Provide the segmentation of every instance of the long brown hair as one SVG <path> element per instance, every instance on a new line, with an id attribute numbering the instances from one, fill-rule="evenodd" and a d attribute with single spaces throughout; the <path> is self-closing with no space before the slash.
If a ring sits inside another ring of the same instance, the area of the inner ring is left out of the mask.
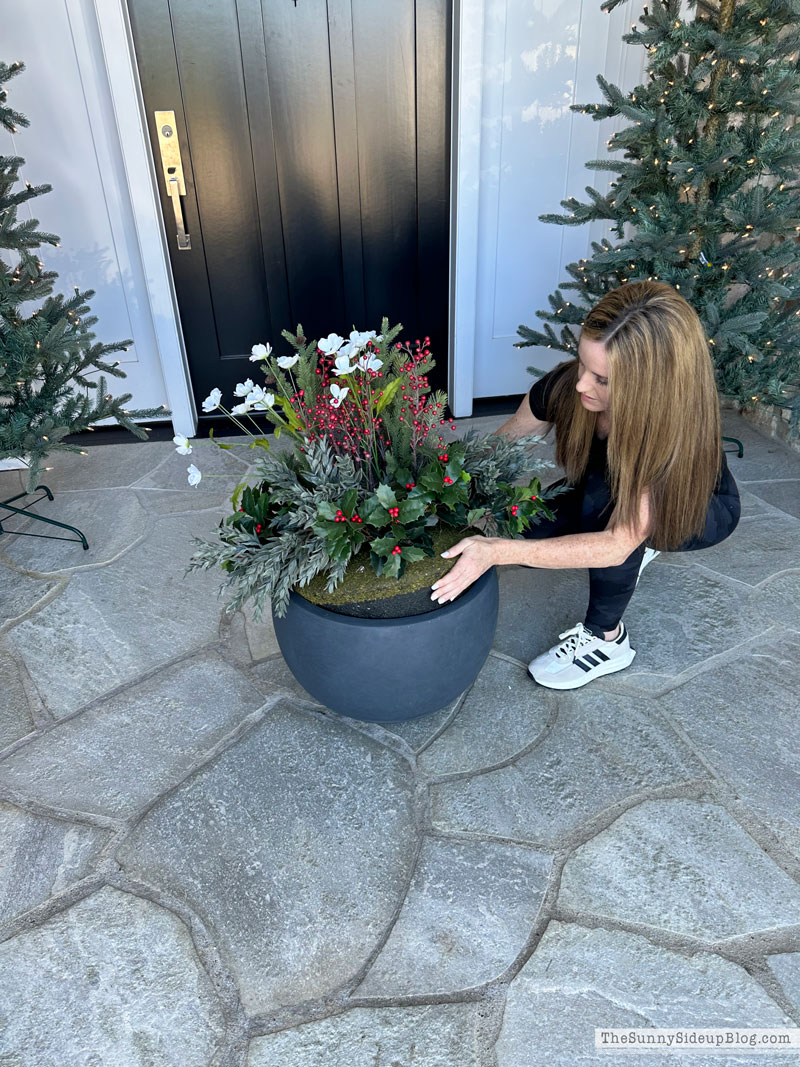
<path id="1" fill-rule="evenodd" d="M 677 291 L 663 282 L 631 282 L 607 293 L 585 318 L 581 336 L 604 344 L 608 360 L 609 400 L 608 470 L 614 508 L 610 526 L 636 524 L 642 492 L 649 489 L 651 523 L 647 543 L 659 550 L 672 550 L 704 529 L 708 503 L 720 472 L 722 456 L 719 404 L 707 339 L 697 314 Z M 577 388 L 578 361 L 569 361 L 550 398 L 548 417 L 556 426 L 556 454 L 571 483 L 577 483 L 585 472 L 598 415 L 582 406 Z"/>

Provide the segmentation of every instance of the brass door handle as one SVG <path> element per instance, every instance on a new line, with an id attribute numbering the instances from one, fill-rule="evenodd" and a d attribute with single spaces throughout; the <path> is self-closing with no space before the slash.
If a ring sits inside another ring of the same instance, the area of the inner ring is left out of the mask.
<path id="1" fill-rule="evenodd" d="M 177 244 L 179 250 L 191 250 L 191 239 L 185 228 L 182 206 L 180 197 L 186 195 L 186 190 L 179 144 L 176 132 L 175 111 L 155 111 L 155 116 L 162 167 L 167 192 L 173 207 Z"/>

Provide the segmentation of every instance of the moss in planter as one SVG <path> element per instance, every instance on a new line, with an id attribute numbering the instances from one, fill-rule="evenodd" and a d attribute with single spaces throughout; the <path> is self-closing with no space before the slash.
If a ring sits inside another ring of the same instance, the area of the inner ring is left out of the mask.
<path id="1" fill-rule="evenodd" d="M 331 594 L 326 591 L 327 575 L 317 575 L 307 586 L 295 589 L 297 593 L 310 602 L 337 613 L 367 618 L 396 618 L 426 613 L 441 606 L 431 600 L 430 586 L 453 566 L 457 560 L 444 560 L 440 554 L 466 536 L 480 533 L 476 530 L 462 531 L 446 526 L 438 526 L 432 534 L 434 556 L 408 565 L 401 578 L 378 577 L 373 570 L 369 557 L 369 550 L 365 545 L 350 562 L 343 581 Z"/>

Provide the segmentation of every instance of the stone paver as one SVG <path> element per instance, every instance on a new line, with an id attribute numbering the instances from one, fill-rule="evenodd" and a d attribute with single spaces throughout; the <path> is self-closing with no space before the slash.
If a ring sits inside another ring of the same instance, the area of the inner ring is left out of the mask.
<path id="1" fill-rule="evenodd" d="M 222 1016 L 212 985 L 200 967 L 185 925 L 174 915 L 152 903 L 106 888 L 46 921 L 39 928 L 21 933 L 0 945 L 0 988 L 3 992 L 0 1062 L 20 1067 L 63 1067 L 67 1064 L 124 1067 L 208 1067 L 222 1036 Z"/>
<path id="2" fill-rule="evenodd" d="M 617 1053 L 595 1049 L 594 1028 L 707 1027 L 773 1027 L 794 1025 L 743 968 L 707 952 L 689 956 L 654 945 L 644 938 L 618 930 L 591 929 L 555 922 L 549 925 L 534 954 L 510 986 L 503 1022 L 496 1048 L 498 1067 L 545 1063 L 550 1067 L 571 1067 L 576 1064 L 629 1064 L 635 1067 L 649 1067 L 660 1061 L 657 1053 Z M 797 1062 L 796 1056 L 773 1055 L 729 1058 L 718 1054 L 665 1054 L 663 1059 L 699 1067 L 770 1062 L 786 1067 Z"/>
<path id="3" fill-rule="evenodd" d="M 241 673 L 212 654 L 183 663 L 112 698 L 108 698 L 81 715 L 62 722 L 0 762 L 0 786 L 5 785 L 38 802 L 58 808 L 117 818 L 128 818 L 184 777 L 194 765 L 246 716 L 260 707 L 264 698 Z"/>
<path id="4" fill-rule="evenodd" d="M 542 852 L 494 842 L 426 839 L 403 909 L 386 945 L 356 994 L 370 996 L 412 995 L 454 992 L 478 986 L 499 976 L 513 961 L 524 946 L 534 922 L 544 894 L 552 858 Z"/>
<path id="5" fill-rule="evenodd" d="M 184 514 L 188 512 L 218 508 L 228 510 L 231 491 L 207 489 L 201 493 L 197 491 L 197 487 L 185 489 L 171 489 L 143 488 L 137 487 L 133 491 L 141 505 L 151 514 L 158 515 Z M 220 518 L 224 516 L 221 511 Z"/>
<path id="6" fill-rule="evenodd" d="M 60 493 L 54 501 L 43 501 L 35 507 L 39 514 L 78 528 L 82 531 L 89 545 L 88 551 L 72 540 L 21 536 L 8 538 L 6 544 L 0 539 L 0 547 L 16 567 L 40 573 L 69 571 L 77 567 L 102 566 L 141 539 L 149 528 L 148 515 L 135 495 L 125 488 L 104 490 Z M 45 528 L 30 519 L 24 529 L 37 532 Z M 69 531 L 53 529 L 46 531 L 59 536 L 74 537 Z"/>
<path id="7" fill-rule="evenodd" d="M 212 928 L 248 1011 L 263 1011 L 321 996 L 351 980 L 365 963 L 398 909 L 414 862 L 416 847 L 414 780 L 407 762 L 355 731 L 314 714 L 279 706 L 250 734 L 152 810 L 118 852 L 123 868 L 171 891 L 190 903 Z"/>
<path id="8" fill-rule="evenodd" d="M 767 957 L 767 964 L 779 981 L 787 996 L 800 1014 L 800 952 L 777 954 Z"/>
<path id="9" fill-rule="evenodd" d="M 754 611 L 756 625 L 771 626 L 784 626 L 796 631 L 800 631 L 800 570 L 795 569 L 764 581 L 751 596 L 751 605 Z M 773 637 L 771 641 L 781 641 L 780 637 Z"/>
<path id="10" fill-rule="evenodd" d="M 800 541 L 800 520 L 780 512 L 776 515 L 766 515 L 742 518 L 732 536 L 718 545 L 698 552 L 670 553 L 666 558 L 671 564 L 689 566 L 694 564 L 750 585 L 756 585 L 778 572 L 793 566 L 797 555 L 797 546 Z"/>
<path id="11" fill-rule="evenodd" d="M 45 703 L 55 716 L 64 716 L 123 683 L 130 683 L 154 667 L 218 639 L 220 577 L 209 572 L 194 572 L 184 576 L 185 564 L 192 552 L 191 536 L 210 533 L 215 525 L 214 516 L 205 513 L 189 518 L 166 518 L 157 523 L 146 540 L 109 567 L 74 573 L 63 595 L 9 632 L 7 640 L 24 659 Z"/>
<path id="12" fill-rule="evenodd" d="M 708 776 L 704 768 L 660 718 L 649 714 L 647 705 L 594 688 L 563 699 L 559 717 L 534 750 L 502 769 L 432 786 L 432 820 L 435 827 L 444 831 L 482 833 L 554 847 L 569 833 L 610 806 L 644 791 Z"/>
<path id="13" fill-rule="evenodd" d="M 474 1007 L 461 1004 L 444 1004 L 433 1006 L 404 1008 L 354 1009 L 334 1017 L 252 1040 L 246 1067 L 331 1067 L 335 1064 L 350 1067 L 416 1067 L 480 1067 L 472 1036 Z"/>
<path id="14" fill-rule="evenodd" d="M 88 530 L 91 547 L 0 537 L 0 777 L 0 1064 L 16 1067 L 345 1067 L 512 1067 L 622 1061 L 594 1048 L 594 1026 L 800 1026 L 800 826 L 796 681 L 800 659 L 800 455 L 726 411 L 724 431 L 745 441 L 745 458 L 728 457 L 742 490 L 744 518 L 730 541 L 709 552 L 663 555 L 648 568 L 625 616 L 638 657 L 629 669 L 574 692 L 545 691 L 528 679 L 524 665 L 585 615 L 588 573 L 502 567 L 500 614 L 494 652 L 470 690 L 448 708 L 411 723 L 365 724 L 327 712 L 296 684 L 279 653 L 269 615 L 257 624 L 250 609 L 225 617 L 218 573 L 184 575 L 194 536 L 211 538 L 254 454 L 198 445 L 192 457 L 177 457 L 170 441 L 91 447 L 86 456 L 54 456 L 52 513 Z M 692 1056 L 692 1067 L 764 1062 L 762 1056 Z M 21 484 L 14 472 L 0 475 L 0 499 Z M 185 481 L 190 461 L 207 475 L 194 490 Z M 624 1064 L 652 1067 L 652 1055 L 625 1054 Z M 503 416 L 475 421 L 494 430 Z M 769 1064 L 797 1062 L 777 1053 Z"/>
<path id="15" fill-rule="evenodd" d="M 236 485 L 245 478 L 249 462 L 249 454 L 244 450 L 229 453 L 210 443 L 194 447 L 190 456 L 177 456 L 174 450 L 162 460 L 161 464 L 150 471 L 134 483 L 137 489 L 186 490 L 188 485 L 187 467 L 195 465 L 204 476 L 197 486 L 191 487 L 199 499 L 205 496 L 217 498 L 222 490 L 230 496 Z"/>
<path id="16" fill-rule="evenodd" d="M 22 679 L 20 668 L 11 655 L 0 646 L 0 677 L 2 681 L 2 693 L 3 709 L 0 715 L 0 750 L 32 731 L 34 725 L 29 703 Z"/>
<path id="17" fill-rule="evenodd" d="M 800 635 L 784 635 L 764 643 L 753 643 L 740 658 L 703 674 L 665 695 L 661 707 L 692 741 L 718 776 L 727 783 L 747 806 L 800 853 L 800 718 L 796 686 L 787 686 L 787 680 L 796 675 L 800 654 Z M 736 692 L 756 694 L 756 699 L 740 701 L 731 698 Z"/>
<path id="18" fill-rule="evenodd" d="M 59 581 L 51 579 L 37 579 L 0 563 L 0 629 L 6 629 L 17 619 L 40 605 L 51 592 L 59 586 Z M 24 539 L 8 537 L 8 545 Z M 0 550 L 4 542 L 0 541 Z"/>
<path id="19" fill-rule="evenodd" d="M 524 669 L 515 664 L 490 656 L 450 727 L 422 753 L 419 759 L 419 766 L 431 775 L 477 771 L 506 761 L 516 756 L 541 735 L 554 711 L 554 699 L 551 693 L 535 684 Z"/>
<path id="20" fill-rule="evenodd" d="M 92 445 L 85 448 L 86 455 L 66 452 L 56 453 L 47 460 L 49 469 L 41 480 L 56 494 L 69 490 L 84 490 L 128 487 L 154 469 L 170 455 L 174 456 L 174 447 L 168 442 L 139 442 L 134 440 L 129 443 Z"/>
<path id="21" fill-rule="evenodd" d="M 109 838 L 108 831 L 35 815 L 8 804 L 0 803 L 0 839 L 3 843 L 3 853 L 0 859 L 0 922 L 10 919 L 32 908 L 90 873 L 92 863 Z"/>
<path id="22" fill-rule="evenodd" d="M 754 482 L 748 483 L 748 496 L 752 495 L 769 505 L 800 519 L 800 479 L 781 482 Z"/>
<path id="23" fill-rule="evenodd" d="M 580 911 L 693 936 L 710 941 L 797 924 L 800 913 L 800 886 L 779 868 L 719 805 L 677 798 L 669 801 L 647 801 L 620 816 L 612 825 L 574 852 L 564 867 L 559 896 L 560 905 Z"/>

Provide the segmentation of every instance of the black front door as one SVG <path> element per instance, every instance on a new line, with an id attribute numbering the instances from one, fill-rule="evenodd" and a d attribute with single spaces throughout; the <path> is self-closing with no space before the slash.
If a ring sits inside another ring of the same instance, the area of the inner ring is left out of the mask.
<path id="1" fill-rule="evenodd" d="M 252 373 L 248 358 L 253 343 L 270 342 L 278 353 L 289 351 L 279 332 L 302 323 L 307 337 L 379 328 L 381 316 L 404 323 L 406 339 L 430 335 L 438 373 L 434 385 L 445 387 L 448 315 L 450 0 L 132 0 L 128 0 L 193 386 L 198 403 L 217 385 L 229 399 L 234 385 Z M 174 110 L 186 182 L 183 210 L 192 248 L 178 250 L 173 208 L 161 176 L 154 111 Z"/>

